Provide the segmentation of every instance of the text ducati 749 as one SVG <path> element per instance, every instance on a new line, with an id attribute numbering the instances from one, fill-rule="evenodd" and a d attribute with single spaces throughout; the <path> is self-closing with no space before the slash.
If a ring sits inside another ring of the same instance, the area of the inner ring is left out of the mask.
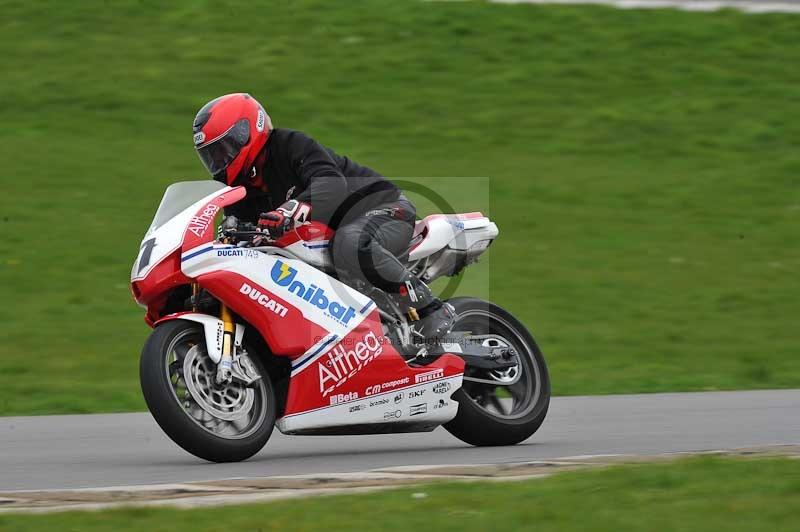
<path id="1" fill-rule="evenodd" d="M 529 331 L 511 315 L 492 303 L 466 296 L 450 299 L 458 316 L 452 333 L 436 346 L 425 345 L 390 296 L 372 288 L 368 295 L 339 281 L 332 272 L 327 246 L 334 233 L 324 225 L 309 221 L 279 239 L 252 248 L 253 228 L 228 228 L 218 240 L 215 221 L 225 207 L 241 200 L 246 194 L 244 187 L 227 187 L 213 181 L 180 182 L 169 186 L 141 245 L 131 273 L 131 290 L 136 301 L 146 309 L 145 321 L 154 329 L 143 348 L 140 365 L 141 387 L 150 412 L 168 436 L 187 451 L 209 461 L 238 461 L 252 456 L 265 445 L 275 426 L 286 435 L 363 434 L 430 431 L 441 424 L 457 438 L 474 445 L 509 445 L 530 437 L 543 422 L 549 405 L 550 387 L 545 360 Z M 458 215 L 432 215 L 418 222 L 408 256 L 409 267 L 427 283 L 442 275 L 455 275 L 484 252 L 498 234 L 497 226 L 478 212 Z"/>

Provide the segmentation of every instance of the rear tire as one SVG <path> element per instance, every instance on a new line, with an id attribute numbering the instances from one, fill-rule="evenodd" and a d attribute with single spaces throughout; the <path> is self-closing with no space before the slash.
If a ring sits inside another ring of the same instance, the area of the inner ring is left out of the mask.
<path id="1" fill-rule="evenodd" d="M 209 359 L 201 359 L 205 355 L 205 342 L 202 327 L 196 323 L 184 320 L 176 320 L 157 325 L 143 347 L 140 363 L 140 378 L 142 391 L 149 410 L 163 431 L 176 443 L 185 450 L 198 457 L 213 462 L 232 462 L 244 460 L 255 454 L 266 444 L 273 430 L 276 416 L 276 404 L 273 386 L 264 366 L 257 356 L 247 356 L 262 377 L 250 387 L 212 389 L 207 397 L 215 397 L 222 401 L 245 397 L 252 388 L 251 403 L 252 414 L 246 420 L 222 421 L 201 408 L 200 403 L 185 384 L 182 360 L 189 355 L 195 357 L 197 367 L 208 368 L 214 363 Z M 241 434 L 237 434 L 238 424 L 246 423 Z M 207 374 L 199 374 L 204 384 L 208 384 Z M 179 378 L 184 379 L 184 387 L 180 387 Z M 200 350 L 190 355 L 192 349 Z M 219 436 L 213 430 L 220 430 Z"/>
<path id="2" fill-rule="evenodd" d="M 449 300 L 458 315 L 453 331 L 470 331 L 474 334 L 492 334 L 502 337 L 515 348 L 521 359 L 520 369 L 521 374 L 509 399 L 497 397 L 496 392 L 505 387 L 466 381 L 452 396 L 459 404 L 458 415 L 445 425 L 445 429 L 464 442 L 477 446 L 491 446 L 512 445 L 524 441 L 537 431 L 546 417 L 550 400 L 550 382 L 545 360 L 534 339 L 523 324 L 506 311 L 495 304 L 471 297 L 460 297 Z M 510 412 L 501 412 L 503 401 L 510 404 Z M 464 376 L 470 375 L 470 368 L 466 368 Z M 495 412 L 491 411 L 491 405 L 498 405 Z"/>

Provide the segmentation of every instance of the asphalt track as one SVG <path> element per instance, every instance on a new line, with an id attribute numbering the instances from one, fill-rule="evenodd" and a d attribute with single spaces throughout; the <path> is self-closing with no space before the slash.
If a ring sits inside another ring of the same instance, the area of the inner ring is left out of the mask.
<path id="1" fill-rule="evenodd" d="M 250 461 L 232 464 L 209 464 L 189 455 L 170 442 L 147 413 L 69 416 L 14 417 L 0 418 L 0 491 L 30 489 L 102 487 L 280 475 L 351 472 L 406 465 L 467 464 L 520 462 L 579 455 L 616 454 L 647 455 L 668 452 L 715 450 L 777 444 L 800 444 L 800 390 L 783 390 L 554 398 L 544 426 L 528 441 L 513 447 L 475 448 L 463 444 L 441 428 L 431 433 L 350 437 L 285 437 L 276 431 L 266 447 Z"/>

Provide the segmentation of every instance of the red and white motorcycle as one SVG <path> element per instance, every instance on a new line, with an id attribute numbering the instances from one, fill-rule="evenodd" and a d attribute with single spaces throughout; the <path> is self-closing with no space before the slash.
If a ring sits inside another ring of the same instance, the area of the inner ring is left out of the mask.
<path id="1" fill-rule="evenodd" d="M 549 407 L 550 385 L 545 361 L 529 331 L 510 314 L 492 303 L 469 297 L 450 298 L 458 316 L 453 332 L 439 346 L 424 345 L 392 298 L 374 288 L 367 296 L 334 278 L 327 246 L 334 233 L 322 224 L 310 222 L 260 247 L 251 247 L 253 232 L 231 228 L 222 240 L 216 239 L 215 219 L 225 206 L 238 202 L 247 194 L 243 187 L 230 188 L 213 181 L 173 183 L 166 191 L 132 268 L 131 287 L 135 300 L 146 309 L 145 321 L 154 329 L 143 348 L 140 366 L 141 388 L 150 411 L 166 434 L 188 452 L 214 462 L 245 460 L 264 447 L 275 425 L 286 435 L 365 434 L 430 431 L 440 425 L 465 442 L 475 445 L 511 445 L 525 440 L 539 428 Z M 479 213 L 432 216 L 418 221 L 408 258 L 409 267 L 427 283 L 443 275 L 455 275 L 476 259 L 499 233 L 495 224 Z"/>

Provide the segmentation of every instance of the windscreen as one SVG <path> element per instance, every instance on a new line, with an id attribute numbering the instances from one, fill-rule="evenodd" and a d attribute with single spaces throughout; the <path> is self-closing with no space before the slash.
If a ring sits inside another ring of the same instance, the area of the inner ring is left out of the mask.
<path id="1" fill-rule="evenodd" d="M 226 187 L 227 186 L 217 181 L 209 180 L 191 181 L 174 183 L 167 188 L 152 222 L 148 232 L 155 230 L 173 218 L 178 214 L 196 202 L 205 197 Z"/>

